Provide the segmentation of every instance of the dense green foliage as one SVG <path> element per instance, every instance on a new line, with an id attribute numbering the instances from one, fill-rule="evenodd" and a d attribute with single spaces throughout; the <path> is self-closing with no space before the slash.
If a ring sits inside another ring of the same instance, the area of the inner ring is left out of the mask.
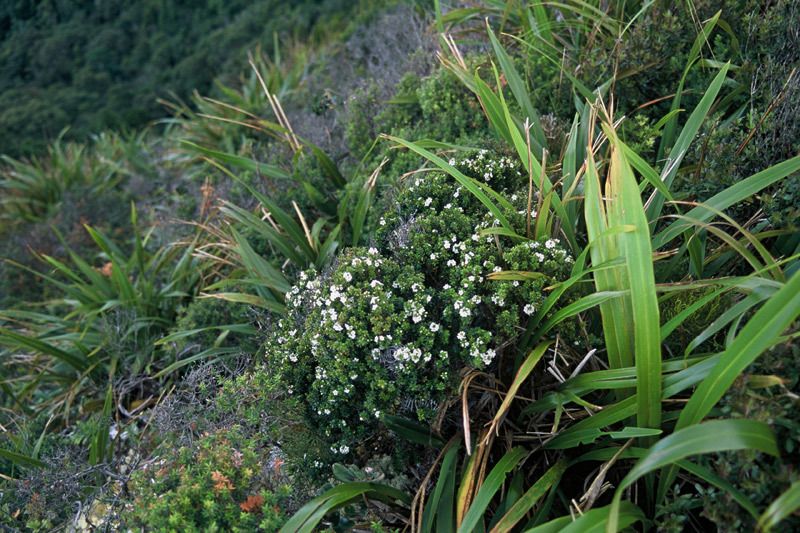
<path id="1" fill-rule="evenodd" d="M 255 445 L 252 439 L 245 439 L 234 429 L 203 436 L 195 444 L 177 449 L 169 449 L 144 467 L 131 479 L 130 488 L 133 499 L 127 520 L 128 524 L 134 526 L 141 525 L 152 531 L 221 531 L 244 532 L 258 530 L 268 531 L 277 529 L 283 522 L 280 491 L 276 494 L 267 489 L 270 470 L 274 477 L 281 466 L 262 465 L 266 452 Z"/>
<path id="2" fill-rule="evenodd" d="M 241 50 L 255 43 L 237 23 L 275 3 L 155 10 L 149 2 L 95 20 L 104 29 L 148 7 L 170 24 L 193 16 L 210 37 L 230 33 L 241 46 L 213 50 L 220 63 L 202 78 L 180 77 L 184 93 L 220 75 L 211 98 L 198 93 L 172 105 L 168 127 L 135 135 L 100 133 L 89 143 L 58 140 L 36 158 L 6 159 L 0 173 L 0 526 L 42 531 L 62 526 L 172 531 L 663 531 L 796 530 L 800 508 L 797 327 L 800 319 L 800 239 L 794 213 L 799 200 L 797 2 L 526 2 L 485 0 L 460 9 L 435 2 L 341 8 L 335 3 L 296 2 L 252 38 L 264 40 L 276 29 L 283 44 L 294 31 L 314 29 L 306 38 L 256 55 L 237 79 Z M 9 20 L 44 20 L 48 8 L 18 3 Z M 101 16 L 43 3 L 61 16 L 56 27 Z M 119 86 L 142 94 L 133 65 Z M 175 33 L 175 48 L 197 28 Z"/>

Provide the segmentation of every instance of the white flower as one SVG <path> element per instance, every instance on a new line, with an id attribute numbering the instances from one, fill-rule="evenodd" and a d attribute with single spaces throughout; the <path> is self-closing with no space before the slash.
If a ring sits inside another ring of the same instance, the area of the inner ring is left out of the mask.
<path id="1" fill-rule="evenodd" d="M 469 308 L 465 307 L 459 310 L 459 315 L 463 318 L 469 317 L 471 315 L 471 311 Z"/>
<path id="2" fill-rule="evenodd" d="M 344 278 L 347 282 L 351 282 L 352 281 L 352 277 L 351 273 L 347 272 L 344 272 L 343 275 Z"/>
<path id="3" fill-rule="evenodd" d="M 447 266 L 450 267 L 455 267 L 457 263 L 456 262 L 454 259 L 449 259 L 447 262 Z"/>
<path id="4" fill-rule="evenodd" d="M 348 446 L 344 445 L 341 445 L 339 449 L 339 453 L 343 454 L 347 454 L 350 450 Z"/>
<path id="5" fill-rule="evenodd" d="M 455 159 L 451 158 L 448 163 L 450 164 L 448 165 L 454 166 L 456 163 Z"/>
<path id="6" fill-rule="evenodd" d="M 430 260 L 435 261 L 437 258 L 438 257 L 437 254 L 433 253 L 431 253 L 430 256 Z"/>
<path id="7" fill-rule="evenodd" d="M 431 197 L 427 197 L 425 201 L 424 200 L 424 205 L 425 207 L 429 207 L 433 201 Z"/>
<path id="8" fill-rule="evenodd" d="M 553 240 L 549 239 L 545 241 L 545 246 L 547 249 L 551 249 L 555 248 L 556 244 L 557 243 Z"/>
<path id="9" fill-rule="evenodd" d="M 438 323 L 432 322 L 429 327 L 431 332 L 436 332 L 440 329 L 440 325 Z"/>
<path id="10" fill-rule="evenodd" d="M 526 304 L 523 309 L 523 312 L 527 315 L 532 315 L 535 311 L 535 307 L 531 304 Z"/>

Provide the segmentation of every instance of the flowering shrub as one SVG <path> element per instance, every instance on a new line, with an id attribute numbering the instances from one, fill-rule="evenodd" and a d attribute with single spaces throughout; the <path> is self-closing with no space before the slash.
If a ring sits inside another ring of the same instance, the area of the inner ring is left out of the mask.
<path id="1" fill-rule="evenodd" d="M 304 397 L 310 417 L 332 444 L 331 451 L 344 456 L 352 451 L 355 443 L 374 432 L 376 421 L 384 414 L 412 413 L 421 420 L 430 420 L 441 402 L 455 390 L 463 367 L 485 368 L 491 365 L 521 331 L 546 296 L 544 288 L 567 276 L 571 259 L 556 239 L 516 243 L 479 232 L 495 222 L 483 205 L 444 174 L 435 172 L 418 177 L 395 197 L 396 209 L 386 213 L 379 221 L 375 247 L 346 250 L 328 273 L 304 272 L 299 283 L 286 295 L 288 314 L 267 346 L 267 353 L 279 367 L 292 394 Z M 483 151 L 455 162 L 462 171 L 486 181 L 497 190 L 508 192 L 522 181 L 521 174 L 508 157 L 492 158 Z M 542 275 L 531 279 L 498 281 L 487 278 L 490 274 L 508 269 L 535 271 Z M 526 219 L 524 209 L 510 214 L 522 230 Z M 527 199 L 511 193 L 512 202 L 523 204 Z"/>
<path id="2" fill-rule="evenodd" d="M 332 272 L 322 278 L 310 273 L 301 275 L 301 280 L 287 295 L 288 317 L 280 322 L 281 331 L 267 346 L 268 353 L 276 358 L 290 387 L 289 392 L 301 394 L 306 398 L 312 417 L 327 436 L 337 443 L 333 451 L 346 454 L 353 439 L 365 435 L 372 426 L 364 421 L 378 419 L 388 407 L 393 411 L 402 397 L 426 397 L 434 390 L 444 390 L 448 381 L 447 352 L 436 351 L 436 336 L 441 333 L 431 320 L 426 309 L 434 296 L 422 285 L 422 276 L 382 256 L 375 248 L 345 250 Z"/>

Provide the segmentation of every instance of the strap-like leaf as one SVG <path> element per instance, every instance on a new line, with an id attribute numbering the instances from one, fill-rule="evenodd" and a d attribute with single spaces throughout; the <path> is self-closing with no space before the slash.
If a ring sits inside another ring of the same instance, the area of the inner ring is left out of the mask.
<path id="1" fill-rule="evenodd" d="M 800 481 L 793 484 L 770 505 L 761 516 L 758 521 L 759 528 L 764 531 L 769 531 L 781 521 L 799 509 L 800 509 Z"/>
<path id="2" fill-rule="evenodd" d="M 458 529 L 458 533 L 471 533 L 482 518 L 492 499 L 505 481 L 507 474 L 527 455 L 527 451 L 521 448 L 514 448 L 505 454 L 497 463 L 485 479 L 470 505 L 468 510 L 463 519 Z"/>
<path id="3" fill-rule="evenodd" d="M 606 529 L 606 533 L 616 533 L 622 527 L 618 520 L 622 493 L 639 478 L 662 467 L 674 464 L 690 456 L 715 452 L 748 449 L 753 449 L 777 456 L 779 454 L 773 433 L 767 424 L 752 420 L 738 419 L 736 420 L 715 420 L 692 426 L 678 431 L 654 444 L 634 466 L 620 483 L 615 492 Z"/>
<path id="4" fill-rule="evenodd" d="M 408 505 L 411 500 L 408 495 L 390 486 L 368 482 L 353 482 L 343 484 L 333 488 L 309 502 L 297 511 L 284 525 L 280 530 L 280 533 L 309 533 L 316 530 L 316 527 L 326 514 L 340 507 L 356 501 L 361 501 L 363 497 L 379 499 L 390 502 L 401 502 Z"/>

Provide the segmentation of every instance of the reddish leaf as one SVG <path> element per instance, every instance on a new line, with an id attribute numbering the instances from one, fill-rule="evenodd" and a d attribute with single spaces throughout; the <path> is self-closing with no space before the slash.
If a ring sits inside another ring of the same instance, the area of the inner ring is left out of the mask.
<path id="1" fill-rule="evenodd" d="M 260 495 L 249 495 L 245 501 L 240 504 L 240 508 L 245 512 L 250 513 L 254 513 L 259 512 L 264 503 L 264 498 Z"/>

